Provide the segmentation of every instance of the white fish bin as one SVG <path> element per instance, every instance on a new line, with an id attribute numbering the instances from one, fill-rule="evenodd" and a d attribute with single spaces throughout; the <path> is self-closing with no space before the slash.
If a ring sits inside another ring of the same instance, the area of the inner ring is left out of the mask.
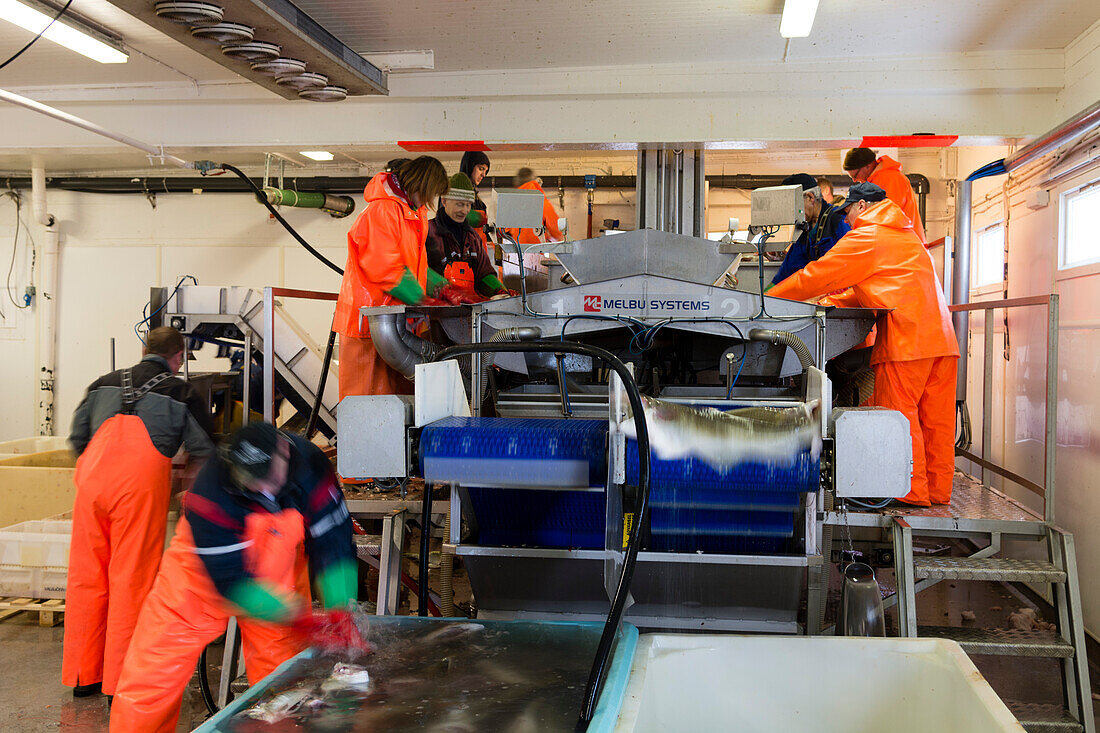
<path id="1" fill-rule="evenodd" d="M 947 731 L 1023 733 L 1023 729 L 956 642 L 934 639 L 882 639 L 831 637 L 774 637 L 653 634 L 640 637 L 615 733 L 686 733 L 691 731 L 851 733 L 855 731 L 890 731 L 894 733 Z"/>

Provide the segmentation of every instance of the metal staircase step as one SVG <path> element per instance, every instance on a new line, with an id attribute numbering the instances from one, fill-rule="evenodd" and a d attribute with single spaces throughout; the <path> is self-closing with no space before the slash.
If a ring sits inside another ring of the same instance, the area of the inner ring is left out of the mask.
<path id="1" fill-rule="evenodd" d="M 1028 631 L 963 627 L 922 626 L 918 628 L 918 637 L 938 638 L 955 641 L 969 654 L 1004 655 L 1025 657 L 1070 658 L 1074 656 L 1074 647 L 1053 631 Z"/>
<path id="2" fill-rule="evenodd" d="M 1012 701 L 1006 701 L 1006 705 L 1028 733 L 1077 733 L 1083 731 L 1084 727 L 1059 705 L 1024 703 Z"/>
<path id="3" fill-rule="evenodd" d="M 1004 581 L 1015 582 L 1036 582 L 1063 583 L 1066 579 L 1066 573 L 1049 562 L 1001 558 L 929 557 L 913 557 L 914 577 L 919 578 Z"/>

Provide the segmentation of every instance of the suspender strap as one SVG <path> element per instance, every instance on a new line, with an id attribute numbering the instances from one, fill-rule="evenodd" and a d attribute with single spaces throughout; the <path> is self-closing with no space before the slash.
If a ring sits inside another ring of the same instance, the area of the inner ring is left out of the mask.
<path id="1" fill-rule="evenodd" d="M 132 414 L 135 406 L 138 401 L 157 386 L 173 376 L 170 372 L 161 372 L 155 375 L 138 388 L 134 389 L 131 368 L 123 369 L 121 377 L 122 387 L 122 393 L 121 397 L 123 414 Z"/>

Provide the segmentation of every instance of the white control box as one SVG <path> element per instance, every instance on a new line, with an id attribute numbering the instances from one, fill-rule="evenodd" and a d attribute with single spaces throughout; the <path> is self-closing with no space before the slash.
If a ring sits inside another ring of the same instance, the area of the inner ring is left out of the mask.
<path id="1" fill-rule="evenodd" d="M 751 196 L 751 211 L 750 224 L 755 227 L 795 225 L 805 222 L 803 190 L 800 185 L 790 185 L 753 189 Z"/>
<path id="2" fill-rule="evenodd" d="M 495 225 L 500 228 L 539 229 L 543 227 L 543 213 L 545 197 L 542 192 L 535 190 L 505 189 L 496 189 Z"/>
<path id="3" fill-rule="evenodd" d="M 834 469 L 836 496 L 858 498 L 901 498 L 910 492 L 913 466 L 911 438 L 908 419 L 901 412 L 880 408 L 835 408 L 830 416 L 831 430 L 834 440 Z"/>

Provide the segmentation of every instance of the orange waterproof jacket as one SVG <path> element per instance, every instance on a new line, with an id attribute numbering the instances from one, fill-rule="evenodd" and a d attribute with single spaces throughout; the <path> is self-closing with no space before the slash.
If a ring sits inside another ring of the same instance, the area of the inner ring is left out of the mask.
<path id="1" fill-rule="evenodd" d="M 380 173 L 369 182 L 364 191 L 366 206 L 347 235 L 348 256 L 335 312 L 333 329 L 344 336 L 363 338 L 370 337 L 366 327 L 359 331 L 359 307 L 392 305 L 401 302 L 388 294 L 401 280 L 407 268 L 422 286 L 426 287 L 427 258 L 424 246 L 428 228 L 425 206 L 414 211 L 396 186 L 391 173 Z"/>
<path id="2" fill-rule="evenodd" d="M 877 159 L 877 165 L 868 178 L 868 182 L 873 183 L 883 188 L 888 198 L 899 206 L 912 223 L 914 231 L 924 244 L 927 240 L 917 205 L 916 196 L 908 179 L 901 171 L 899 162 L 887 156 L 883 156 Z"/>
<path id="3" fill-rule="evenodd" d="M 942 291 L 935 274 L 931 257 L 900 208 L 887 198 L 871 206 L 857 218 L 853 229 L 843 237 L 823 256 L 770 289 L 768 295 L 789 299 L 804 300 L 839 291 L 845 291 L 829 298 L 831 304 L 846 307 L 892 309 L 877 320 L 877 338 L 871 360 L 872 364 L 959 355 L 956 339 Z"/>
<path id="4" fill-rule="evenodd" d="M 562 241 L 564 237 L 558 226 L 558 215 L 550 201 L 545 198 L 545 193 L 536 179 L 519 186 L 519 190 L 536 190 L 544 195 L 543 218 L 543 230 L 547 236 L 547 241 Z M 519 244 L 534 244 L 542 241 L 535 229 L 510 229 L 506 232 L 516 239 Z"/>

